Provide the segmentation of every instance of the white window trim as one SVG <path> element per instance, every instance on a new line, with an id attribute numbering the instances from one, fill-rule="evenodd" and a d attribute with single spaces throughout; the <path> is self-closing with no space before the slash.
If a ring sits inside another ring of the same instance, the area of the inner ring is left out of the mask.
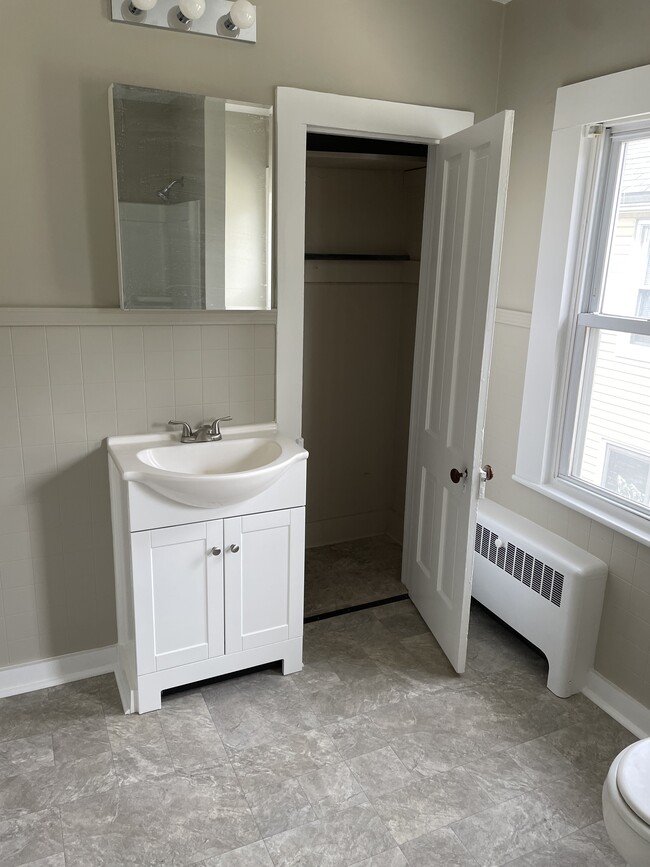
<path id="1" fill-rule="evenodd" d="M 595 140 L 586 134 L 588 125 L 650 118 L 650 65 L 559 88 L 557 95 L 542 226 L 515 475 L 516 481 L 645 544 L 650 544 L 650 521 L 611 502 L 606 498 L 557 476 L 561 419 L 565 399 L 577 300 L 576 282 L 586 229 L 586 200 L 594 168 Z"/>

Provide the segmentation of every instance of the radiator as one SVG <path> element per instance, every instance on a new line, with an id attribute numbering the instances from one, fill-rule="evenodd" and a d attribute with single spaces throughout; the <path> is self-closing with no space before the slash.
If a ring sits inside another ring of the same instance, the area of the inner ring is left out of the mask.
<path id="1" fill-rule="evenodd" d="M 559 697 L 566 697 L 583 690 L 588 672 L 593 666 L 608 568 L 604 562 L 557 535 L 489 500 L 480 500 L 476 530 L 472 594 L 474 598 L 543 652 L 549 663 L 548 688 Z"/>

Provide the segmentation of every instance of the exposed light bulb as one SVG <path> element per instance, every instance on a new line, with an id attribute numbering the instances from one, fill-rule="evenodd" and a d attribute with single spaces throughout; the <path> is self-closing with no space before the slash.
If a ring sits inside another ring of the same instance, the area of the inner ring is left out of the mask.
<path id="1" fill-rule="evenodd" d="M 256 20 L 256 7 L 248 0 L 235 0 L 227 17 L 224 23 L 226 28 L 231 31 L 237 29 L 247 29 L 254 25 Z"/>
<path id="2" fill-rule="evenodd" d="M 201 17 L 204 13 L 206 8 L 206 4 L 205 0 L 179 0 L 179 11 L 177 16 L 180 22 L 186 24 Z"/>
<path id="3" fill-rule="evenodd" d="M 134 15 L 139 15 L 152 9 L 156 4 L 158 0 L 130 0 L 128 7 L 130 12 Z"/>

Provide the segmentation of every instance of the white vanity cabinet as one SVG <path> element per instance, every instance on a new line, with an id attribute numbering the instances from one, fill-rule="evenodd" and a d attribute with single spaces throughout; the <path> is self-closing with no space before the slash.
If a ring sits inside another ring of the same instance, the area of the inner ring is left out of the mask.
<path id="1" fill-rule="evenodd" d="M 176 503 L 136 481 L 125 479 L 119 463 L 119 450 L 110 447 L 122 438 L 109 439 L 109 466 L 115 561 L 118 626 L 118 662 L 115 672 L 126 712 L 144 712 L 160 708 L 162 690 L 281 659 L 285 675 L 302 668 L 302 656 L 306 461 L 297 462 L 271 487 L 245 502 L 211 509 Z"/>

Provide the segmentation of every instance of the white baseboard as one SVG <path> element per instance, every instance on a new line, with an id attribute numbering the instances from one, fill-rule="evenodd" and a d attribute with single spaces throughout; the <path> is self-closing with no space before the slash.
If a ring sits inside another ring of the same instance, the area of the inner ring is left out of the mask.
<path id="1" fill-rule="evenodd" d="M 109 646 L 102 648 L 70 654 L 48 659 L 11 666 L 0 669 L 0 698 L 37 690 L 114 671 L 116 659 L 116 646 Z"/>
<path id="2" fill-rule="evenodd" d="M 648 708 L 592 669 L 588 674 L 586 684 L 582 691 L 584 695 L 592 701 L 631 732 L 640 738 L 650 737 L 650 708 Z"/>

